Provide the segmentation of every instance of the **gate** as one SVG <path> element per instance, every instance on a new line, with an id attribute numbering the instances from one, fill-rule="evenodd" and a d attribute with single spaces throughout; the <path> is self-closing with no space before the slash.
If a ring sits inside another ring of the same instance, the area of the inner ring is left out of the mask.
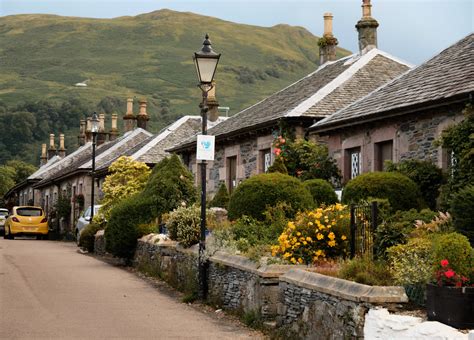
<path id="1" fill-rule="evenodd" d="M 351 205 L 350 212 L 350 254 L 351 258 L 358 256 L 363 256 L 371 258 L 373 257 L 373 243 L 374 233 L 377 227 L 378 211 L 377 201 L 369 203 L 363 203 L 356 205 Z"/>

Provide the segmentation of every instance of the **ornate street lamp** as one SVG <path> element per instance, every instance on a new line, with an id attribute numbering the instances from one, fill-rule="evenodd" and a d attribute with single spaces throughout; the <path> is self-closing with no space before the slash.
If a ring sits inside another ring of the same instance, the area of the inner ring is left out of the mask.
<path id="1" fill-rule="evenodd" d="M 208 93 L 212 88 L 212 84 L 219 60 L 221 54 L 214 52 L 211 46 L 211 42 L 207 33 L 201 50 L 194 53 L 193 59 L 196 69 L 199 85 L 198 85 L 202 92 L 202 101 L 200 105 L 202 120 L 202 135 L 207 135 L 207 114 L 208 110 L 207 101 Z M 201 160 L 201 217 L 199 251 L 199 256 L 198 260 L 199 264 L 199 278 L 200 294 L 202 299 L 207 298 L 207 267 L 204 259 L 206 228 L 206 160 Z"/>
<path id="2" fill-rule="evenodd" d="M 95 175 L 95 158 L 96 144 L 97 136 L 99 129 L 99 120 L 96 112 L 94 112 L 91 119 L 91 123 L 92 143 L 92 165 L 91 176 L 92 180 L 91 191 L 91 213 L 90 220 L 92 223 L 92 220 L 94 216 L 94 197 Z"/>

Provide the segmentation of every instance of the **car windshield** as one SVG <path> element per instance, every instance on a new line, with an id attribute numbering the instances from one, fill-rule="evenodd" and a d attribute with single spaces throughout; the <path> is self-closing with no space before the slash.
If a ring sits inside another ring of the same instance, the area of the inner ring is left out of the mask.
<path id="1" fill-rule="evenodd" d="M 42 209 L 38 208 L 19 208 L 16 210 L 16 214 L 20 216 L 41 216 L 42 214 Z"/>
<path id="2" fill-rule="evenodd" d="M 8 215 L 8 211 L 0 211 L 0 216 L 7 216 Z"/>

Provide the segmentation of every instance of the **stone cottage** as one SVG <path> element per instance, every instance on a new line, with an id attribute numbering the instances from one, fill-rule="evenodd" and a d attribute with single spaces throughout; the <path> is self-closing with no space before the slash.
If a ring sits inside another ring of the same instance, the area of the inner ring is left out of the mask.
<path id="1" fill-rule="evenodd" d="M 317 70 L 287 87 L 256 104 L 238 113 L 216 127 L 209 129 L 208 134 L 216 136 L 215 160 L 207 166 L 208 190 L 211 194 L 216 191 L 220 182 L 224 182 L 231 193 L 241 180 L 244 180 L 254 174 L 265 172 L 273 161 L 272 144 L 282 125 L 294 131 L 297 138 L 303 138 L 309 126 L 343 108 L 409 70 L 412 66 L 378 49 L 376 30 L 379 24 L 371 15 L 371 1 L 364 0 L 362 5 L 363 15 L 356 26 L 359 34 L 360 52 L 335 61 L 337 40 L 332 33 L 332 16 L 329 12 L 324 15 L 324 34 L 319 43 L 321 65 Z M 199 180 L 200 177 L 196 159 L 196 138 L 192 138 L 170 150 L 179 153 Z"/>
<path id="2" fill-rule="evenodd" d="M 474 34 L 470 34 L 426 62 L 349 106 L 322 120 L 310 127 L 310 135 L 314 138 L 323 138 L 327 140 L 330 155 L 336 159 L 346 181 L 364 172 L 383 170 L 384 161 L 389 160 L 396 162 L 407 159 L 429 160 L 443 168 L 447 168 L 450 162 L 450 153 L 433 143 L 445 128 L 463 119 L 462 111 L 467 103 L 471 102 L 474 89 Z"/>

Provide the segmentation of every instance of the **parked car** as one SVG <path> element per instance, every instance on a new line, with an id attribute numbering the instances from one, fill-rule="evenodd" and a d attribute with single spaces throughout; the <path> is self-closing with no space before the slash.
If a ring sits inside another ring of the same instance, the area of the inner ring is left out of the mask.
<path id="1" fill-rule="evenodd" d="M 8 209 L 2 208 L 0 208 L 0 234 L 4 234 L 5 229 L 4 228 L 5 222 L 8 215 L 9 214 Z"/>
<path id="2" fill-rule="evenodd" d="M 74 232 L 77 243 L 79 243 L 80 235 L 80 234 L 85 227 L 90 224 L 91 218 L 91 206 L 89 206 L 80 216 L 76 224 Z M 101 205 L 94 205 L 94 215 L 98 215 L 97 214 Z"/>
<path id="3" fill-rule="evenodd" d="M 46 215 L 42 208 L 31 206 L 16 206 L 12 208 L 12 213 L 6 218 L 4 229 L 5 227 L 4 239 L 14 239 L 15 236 L 19 236 L 30 235 L 37 236 L 38 239 L 47 239 L 48 235 L 48 223 Z"/>

